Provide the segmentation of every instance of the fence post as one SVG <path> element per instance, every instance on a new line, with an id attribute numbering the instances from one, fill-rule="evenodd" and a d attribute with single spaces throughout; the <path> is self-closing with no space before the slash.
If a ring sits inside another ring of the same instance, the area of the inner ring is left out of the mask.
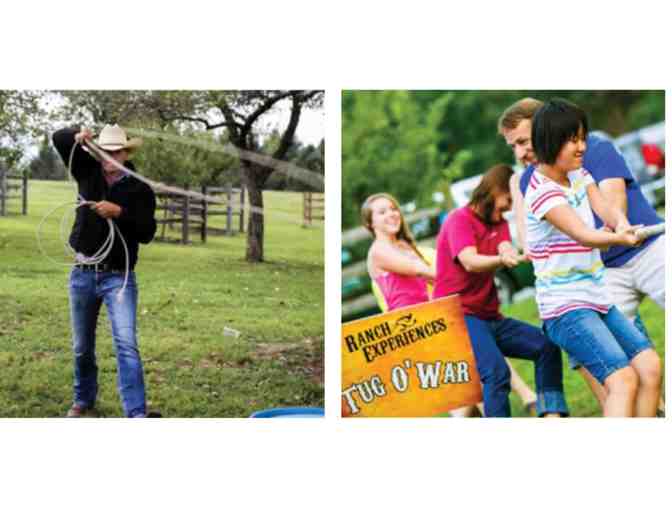
<path id="1" fill-rule="evenodd" d="M 182 216 L 182 244 L 189 244 L 189 222 L 190 202 L 190 198 L 187 194 L 186 196 L 184 196 Z M 186 185 L 184 189 L 188 190 L 190 186 Z"/>
<path id="2" fill-rule="evenodd" d="M 241 181 L 240 196 L 239 227 L 239 233 L 245 233 L 244 222 L 244 214 L 245 192 L 245 188 L 243 183 Z"/>
<path id="3" fill-rule="evenodd" d="M 202 222 L 201 239 L 204 244 L 207 240 L 207 224 L 208 208 L 208 204 L 207 200 L 203 199 L 202 204 L 202 208 L 201 212 L 202 216 Z M 202 185 L 201 189 L 202 195 L 206 196 L 208 191 L 206 185 Z"/>
<path id="4" fill-rule="evenodd" d="M 23 215 L 27 215 L 27 211 L 28 189 L 28 184 L 27 171 L 24 170 L 22 180 L 23 178 L 22 199 L 22 213 Z"/>
<path id="5" fill-rule="evenodd" d="M 233 235 L 232 228 L 232 207 L 231 203 L 232 199 L 232 186 L 229 182 L 226 187 L 226 197 L 227 201 L 226 214 L 226 235 Z"/>
<path id="6" fill-rule="evenodd" d="M 6 216 L 6 196 L 7 192 L 6 179 L 6 172 L 4 169 L 0 169 L 0 216 Z"/>
<path id="7" fill-rule="evenodd" d="M 303 192 L 304 200 L 304 227 L 308 227 L 312 225 L 312 197 L 311 192 Z"/>

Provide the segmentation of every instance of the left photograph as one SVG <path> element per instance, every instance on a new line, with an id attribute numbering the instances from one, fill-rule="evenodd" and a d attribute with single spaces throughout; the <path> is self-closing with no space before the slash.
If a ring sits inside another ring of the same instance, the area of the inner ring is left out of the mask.
<path id="1" fill-rule="evenodd" d="M 0 90 L 0 378 L 0 417 L 136 418 L 319 417 L 324 416 L 324 91 L 318 90 L 114 90 Z"/>

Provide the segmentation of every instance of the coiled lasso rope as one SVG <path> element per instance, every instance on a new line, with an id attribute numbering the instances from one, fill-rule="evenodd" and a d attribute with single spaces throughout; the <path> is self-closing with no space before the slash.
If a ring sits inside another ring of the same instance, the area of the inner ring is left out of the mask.
<path id="1" fill-rule="evenodd" d="M 77 191 L 77 200 L 73 202 L 69 201 L 58 205 L 46 213 L 39 223 L 36 231 L 38 248 L 42 255 L 53 263 L 70 267 L 81 265 L 90 265 L 95 266 L 102 263 L 111 252 L 116 236 L 120 239 L 124 248 L 125 260 L 125 268 L 123 285 L 117 293 L 117 300 L 121 301 L 128 282 L 130 271 L 130 259 L 127 244 L 119 228 L 111 218 L 105 218 L 108 225 L 108 235 L 97 251 L 90 257 L 76 251 L 65 237 L 64 233 L 67 214 L 63 214 L 60 222 L 59 233 L 61 242 L 65 248 L 66 254 L 74 257 L 74 262 L 62 262 L 55 259 L 46 252 L 42 244 L 42 231 L 45 221 L 58 210 L 71 206 L 75 211 L 80 207 L 91 205 L 96 202 L 87 200 Z M 73 158 L 76 148 L 80 143 L 76 141 L 71 150 L 68 161 L 67 173 L 70 179 Z M 123 171 L 125 167 L 118 165 Z"/>

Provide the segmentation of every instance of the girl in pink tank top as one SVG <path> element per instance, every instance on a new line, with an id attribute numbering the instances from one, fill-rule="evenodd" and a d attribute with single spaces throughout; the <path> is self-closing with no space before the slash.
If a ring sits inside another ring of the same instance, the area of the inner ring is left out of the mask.
<path id="1" fill-rule="evenodd" d="M 407 276 L 389 272 L 383 272 L 375 280 L 386 302 L 388 311 L 424 302 L 429 300 L 426 280 L 420 277 L 414 276 Z"/>
<path id="2" fill-rule="evenodd" d="M 369 196 L 362 206 L 362 220 L 365 227 L 373 234 L 375 239 L 369 250 L 367 261 L 367 268 L 370 276 L 378 285 L 387 305 L 387 309 L 391 310 L 424 302 L 429 300 L 427 284 L 435 279 L 435 271 L 418 249 L 400 210 L 398 202 L 388 194 L 380 193 Z"/>

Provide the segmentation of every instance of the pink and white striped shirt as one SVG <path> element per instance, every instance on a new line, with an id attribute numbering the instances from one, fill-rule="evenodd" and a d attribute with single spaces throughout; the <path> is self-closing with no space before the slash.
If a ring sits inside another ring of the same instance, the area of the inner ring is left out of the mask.
<path id="1" fill-rule="evenodd" d="M 535 169 L 524 197 L 528 245 L 535 272 L 536 280 L 537 301 L 541 319 L 552 319 L 575 309 L 588 308 L 603 313 L 607 312 L 610 304 L 604 288 L 603 279 L 604 269 L 598 249 L 583 246 L 550 224 L 544 217 L 552 208 L 562 205 L 569 205 L 585 224 L 591 228 L 596 228 L 587 193 L 587 186 L 594 182 L 592 176 L 582 168 L 568 173 L 570 187 L 565 187 L 551 180 Z"/>

